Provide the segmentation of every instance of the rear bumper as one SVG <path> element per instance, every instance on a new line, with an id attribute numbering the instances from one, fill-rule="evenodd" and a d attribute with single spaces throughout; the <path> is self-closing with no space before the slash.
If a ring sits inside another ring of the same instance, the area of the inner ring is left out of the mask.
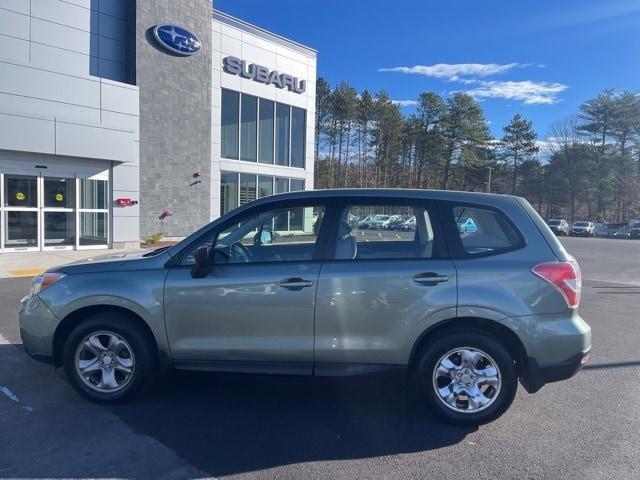
<path id="1" fill-rule="evenodd" d="M 577 374 L 580 369 L 586 364 L 590 349 L 588 349 L 561 362 L 548 365 L 539 365 L 536 359 L 531 357 L 527 357 L 527 367 L 523 373 L 521 381 L 527 392 L 534 393 L 541 389 L 545 384 L 565 380 L 570 378 Z"/>

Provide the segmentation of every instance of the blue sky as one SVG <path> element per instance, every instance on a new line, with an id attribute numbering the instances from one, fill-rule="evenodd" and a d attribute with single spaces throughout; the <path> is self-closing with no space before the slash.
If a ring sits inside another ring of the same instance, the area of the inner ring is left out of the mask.
<path id="1" fill-rule="evenodd" d="M 368 0 L 307 2 L 284 0 L 213 0 L 216 8 L 319 50 L 318 75 L 326 78 L 333 85 L 345 79 L 358 90 L 386 90 L 393 99 L 410 101 L 402 109 L 408 114 L 415 109 L 409 104 L 423 91 L 434 91 L 446 95 L 453 91 L 469 91 L 480 101 L 495 136 L 502 136 L 502 128 L 516 112 L 533 121 L 539 138 L 547 137 L 551 123 L 576 111 L 581 103 L 609 87 L 621 90 L 640 91 L 640 0 L 490 0 L 390 1 Z"/>

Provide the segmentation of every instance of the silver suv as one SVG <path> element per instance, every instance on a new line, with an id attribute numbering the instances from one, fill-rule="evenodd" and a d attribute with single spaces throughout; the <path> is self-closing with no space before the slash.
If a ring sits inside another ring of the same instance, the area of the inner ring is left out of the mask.
<path id="1" fill-rule="evenodd" d="M 428 406 L 448 421 L 470 424 L 486 422 L 501 415 L 513 401 L 519 379 L 528 392 L 537 392 L 545 383 L 570 378 L 586 362 L 591 343 L 591 330 L 577 313 L 581 287 L 580 268 L 525 199 L 508 196 L 423 190 L 330 190 L 289 193 L 260 199 L 230 212 L 170 248 L 130 254 L 115 254 L 52 269 L 34 280 L 30 294 L 23 299 L 20 314 L 21 334 L 28 354 L 64 367 L 70 383 L 84 396 L 102 402 L 122 400 L 138 392 L 157 370 L 168 369 L 330 376 L 358 374 L 382 370 L 408 371 Z M 376 215 L 398 215 L 415 220 L 415 231 L 382 231 L 366 225 L 356 228 L 347 220 Z M 471 218 L 476 228 L 460 232 L 458 222 Z"/>

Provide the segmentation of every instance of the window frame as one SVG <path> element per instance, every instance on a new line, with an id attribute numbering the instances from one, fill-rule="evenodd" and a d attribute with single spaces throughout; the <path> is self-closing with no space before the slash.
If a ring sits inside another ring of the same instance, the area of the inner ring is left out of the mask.
<path id="1" fill-rule="evenodd" d="M 238 266 L 274 264 L 286 264 L 298 262 L 320 262 L 324 260 L 327 247 L 327 237 L 330 233 L 331 217 L 330 213 L 331 207 L 330 199 L 318 198 L 300 198 L 275 201 L 247 208 L 217 224 L 213 225 L 195 239 L 181 249 L 166 267 L 175 267 L 190 268 L 194 265 L 183 263 L 185 256 L 198 244 L 205 242 L 208 238 L 212 238 L 247 216 L 259 215 L 266 212 L 290 208 L 305 207 L 324 207 L 324 214 L 320 228 L 317 235 L 312 258 L 308 260 L 278 261 L 263 261 L 243 263 L 222 264 L 229 266 Z M 211 266 L 217 265 L 210 262 Z"/>
<path id="2" fill-rule="evenodd" d="M 528 243 L 520 230 L 507 214 L 500 208 L 489 205 L 469 202 L 449 201 L 442 201 L 442 207 L 441 211 L 443 224 L 445 230 L 446 242 L 449 248 L 451 259 L 471 259 L 489 257 L 512 252 L 525 248 Z M 491 251 L 476 253 L 467 252 L 458 231 L 453 210 L 457 207 L 462 207 L 478 209 L 490 211 L 500 216 L 512 229 L 519 241 L 510 247 L 498 249 Z"/>
<path id="3" fill-rule="evenodd" d="M 331 211 L 331 216 L 327 215 L 323 222 L 330 224 L 331 228 L 329 233 L 328 242 L 325 246 L 324 260 L 334 262 L 389 262 L 411 260 L 425 261 L 449 259 L 450 255 L 445 233 L 442 227 L 441 214 L 438 202 L 428 199 L 422 199 L 406 197 L 379 197 L 351 197 L 341 198 Z M 369 258 L 341 259 L 335 258 L 339 223 L 346 209 L 355 206 L 391 206 L 421 208 L 428 210 L 434 237 L 433 254 L 430 258 L 418 257 Z"/>

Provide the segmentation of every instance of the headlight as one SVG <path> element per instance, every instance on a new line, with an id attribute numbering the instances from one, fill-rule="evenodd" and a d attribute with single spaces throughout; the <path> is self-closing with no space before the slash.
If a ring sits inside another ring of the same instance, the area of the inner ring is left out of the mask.
<path id="1" fill-rule="evenodd" d="M 63 273 L 44 273 L 44 274 L 34 277 L 31 288 L 30 293 L 32 294 L 36 294 L 42 291 L 61 279 L 65 276 Z"/>

